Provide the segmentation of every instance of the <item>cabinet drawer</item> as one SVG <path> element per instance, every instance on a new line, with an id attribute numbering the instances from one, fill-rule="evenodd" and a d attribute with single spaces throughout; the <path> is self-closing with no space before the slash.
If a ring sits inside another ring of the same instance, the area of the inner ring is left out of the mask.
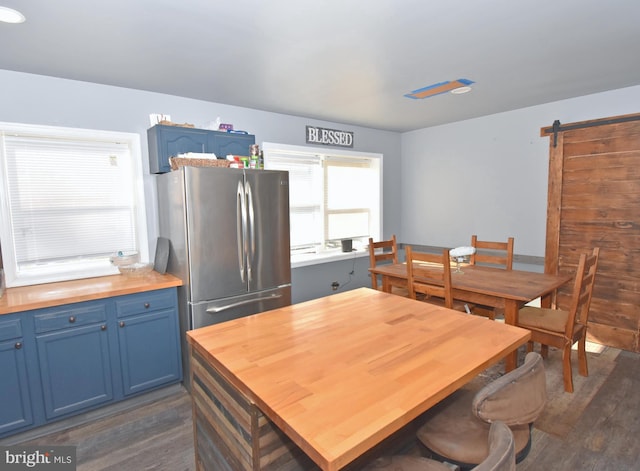
<path id="1" fill-rule="evenodd" d="M 0 341 L 3 341 L 22 337 L 22 329 L 21 320 L 17 318 L 3 320 L 0 316 Z"/>
<path id="2" fill-rule="evenodd" d="M 144 312 L 176 307 L 176 295 L 174 289 L 163 289 L 165 290 L 150 291 L 121 297 L 116 299 L 115 304 L 117 317 L 126 317 L 132 315 L 140 314 Z"/>
<path id="3" fill-rule="evenodd" d="M 106 321 L 107 311 L 105 304 L 95 304 L 89 306 L 85 305 L 52 310 L 35 316 L 35 328 L 36 334 L 57 330 L 77 327 Z"/>

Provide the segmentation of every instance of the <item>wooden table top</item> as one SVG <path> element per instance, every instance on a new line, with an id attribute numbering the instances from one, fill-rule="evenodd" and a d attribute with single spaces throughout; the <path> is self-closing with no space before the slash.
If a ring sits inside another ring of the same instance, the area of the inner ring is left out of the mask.
<path id="1" fill-rule="evenodd" d="M 463 273 L 455 273 L 452 269 L 452 288 L 456 290 L 465 291 L 512 300 L 527 302 L 549 293 L 571 280 L 573 276 L 566 274 L 552 274 L 515 270 L 508 271 L 503 269 L 476 265 L 467 265 L 461 268 Z M 406 263 L 393 264 L 381 265 L 374 268 L 369 268 L 370 272 L 395 278 L 407 279 Z"/>
<path id="2" fill-rule="evenodd" d="M 11 288 L 7 288 L 4 294 L 0 299 L 0 315 L 73 303 L 160 289 L 172 287 L 181 286 L 183 282 L 178 278 L 168 274 L 161 274 L 154 271 L 144 276 L 136 277 L 128 277 L 121 275 L 116 275 L 44 284 Z"/>
<path id="3" fill-rule="evenodd" d="M 405 425 L 529 339 L 530 331 L 367 288 L 362 288 L 187 332 L 188 341 L 228 381 L 252 401 L 325 471 L 338 470 Z"/>

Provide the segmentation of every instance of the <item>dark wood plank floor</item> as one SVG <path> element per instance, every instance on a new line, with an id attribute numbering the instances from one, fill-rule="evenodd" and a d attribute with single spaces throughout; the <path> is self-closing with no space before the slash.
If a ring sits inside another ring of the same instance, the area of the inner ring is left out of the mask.
<path id="1" fill-rule="evenodd" d="M 590 376 L 586 378 L 578 376 L 574 369 L 575 393 L 571 394 L 563 393 L 562 386 L 560 352 L 552 350 L 546 364 L 549 401 L 545 411 L 535 426 L 532 449 L 528 457 L 517 466 L 518 471 L 547 470 L 582 470 L 615 471 L 640 469 L 640 360 L 640 355 L 605 347 L 601 352 L 589 353 Z M 22 442 L 26 444 L 73 445 L 77 447 L 78 471 L 119 470 L 164 470 L 171 471 L 194 470 L 193 442 L 190 399 L 186 390 L 180 388 L 167 397 L 57 432 Z M 491 377 L 499 374 L 499 365 L 485 373 L 480 380 L 490 381 Z"/>

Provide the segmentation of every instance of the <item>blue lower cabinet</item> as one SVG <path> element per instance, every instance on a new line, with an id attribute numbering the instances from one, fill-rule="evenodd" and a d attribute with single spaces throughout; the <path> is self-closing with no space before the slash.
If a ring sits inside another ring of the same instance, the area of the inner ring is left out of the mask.
<path id="1" fill-rule="evenodd" d="M 123 393 L 127 396 L 166 384 L 181 381 L 182 371 L 179 329 L 177 311 L 177 289 L 162 289 L 114 298 L 117 323 L 119 356 Z"/>
<path id="2" fill-rule="evenodd" d="M 90 325 L 37 336 L 37 343 L 46 419 L 51 419 L 90 408 L 110 401 L 114 398 L 111 376 L 111 361 L 106 323 L 97 325 Z"/>
<path id="3" fill-rule="evenodd" d="M 120 357 L 124 395 L 130 395 L 168 383 L 180 381 L 181 373 L 180 347 L 175 324 L 175 310 L 160 310 L 120 319 L 118 325 L 118 333 Z"/>
<path id="4" fill-rule="evenodd" d="M 158 387 L 182 381 L 181 356 L 177 309 L 177 289 L 168 288 L 0 316 L 0 437 L 6 436 L 106 405 Z"/>
<path id="5" fill-rule="evenodd" d="M 22 336 L 21 321 L 17 316 L 0 318 L 0 396 L 1 400 L 0 413 L 0 436 L 29 426 L 34 423 L 30 391 L 27 373 L 25 357 L 24 340 Z"/>

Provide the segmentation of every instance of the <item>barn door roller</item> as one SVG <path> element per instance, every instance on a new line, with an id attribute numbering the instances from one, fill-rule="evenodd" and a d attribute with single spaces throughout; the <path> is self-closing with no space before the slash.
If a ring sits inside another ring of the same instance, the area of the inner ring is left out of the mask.
<path id="1" fill-rule="evenodd" d="M 557 136 L 559 132 L 577 129 L 606 125 L 640 120 L 640 115 L 636 114 L 634 115 L 624 116 L 616 118 L 606 119 L 587 122 L 566 125 L 562 126 L 559 120 L 555 120 L 551 127 L 543 129 L 543 133 L 548 134 L 553 133 L 553 146 L 557 148 Z"/>

